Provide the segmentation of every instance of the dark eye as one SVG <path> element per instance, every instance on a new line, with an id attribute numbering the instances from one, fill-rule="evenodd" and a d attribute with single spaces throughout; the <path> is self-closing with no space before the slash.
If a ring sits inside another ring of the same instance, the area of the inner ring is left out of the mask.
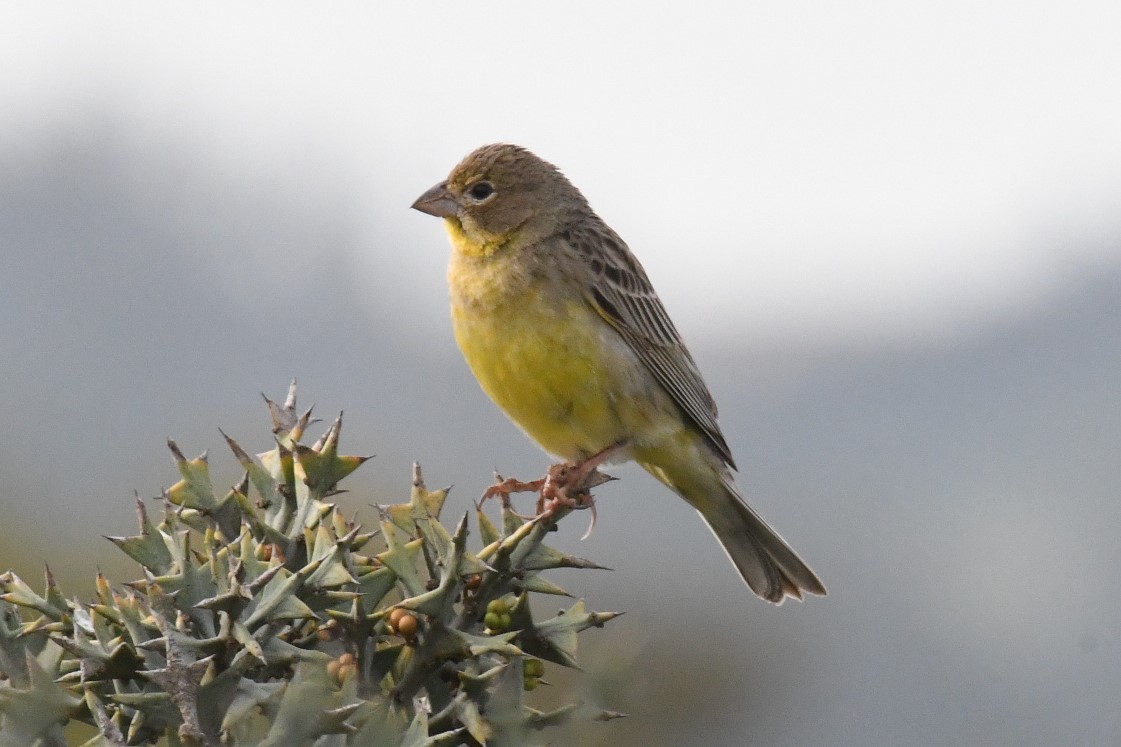
<path id="1" fill-rule="evenodd" d="M 496 192 L 491 182 L 482 181 L 473 185 L 469 190 L 470 196 L 475 200 L 480 202 L 485 200 Z"/>

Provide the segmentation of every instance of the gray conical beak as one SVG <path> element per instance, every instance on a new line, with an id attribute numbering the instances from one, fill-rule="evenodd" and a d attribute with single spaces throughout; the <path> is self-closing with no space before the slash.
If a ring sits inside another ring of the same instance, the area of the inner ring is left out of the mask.
<path id="1" fill-rule="evenodd" d="M 458 206 L 455 200 L 447 188 L 447 182 L 445 181 L 436 185 L 424 193 L 412 204 L 411 208 L 433 216 L 446 218 L 455 216 L 458 210 Z"/>

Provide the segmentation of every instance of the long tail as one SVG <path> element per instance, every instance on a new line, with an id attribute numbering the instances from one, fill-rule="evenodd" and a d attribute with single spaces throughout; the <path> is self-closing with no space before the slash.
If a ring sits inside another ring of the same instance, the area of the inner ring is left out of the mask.
<path id="1" fill-rule="evenodd" d="M 714 500 L 695 502 L 691 500 L 719 541 L 746 583 L 757 596 L 779 605 L 787 596 L 802 600 L 803 592 L 824 596 L 827 590 L 817 576 L 772 527 L 747 503 L 732 485 L 725 485 L 724 495 Z"/>
<path id="2" fill-rule="evenodd" d="M 659 448 L 646 448 L 636 455 L 636 460 L 653 475 L 680 495 L 700 513 L 751 590 L 762 599 L 779 605 L 788 596 L 801 600 L 804 593 L 824 596 L 827 590 L 818 578 L 781 537 L 742 497 L 722 460 L 698 434 L 686 433 L 685 437 L 666 442 Z"/>

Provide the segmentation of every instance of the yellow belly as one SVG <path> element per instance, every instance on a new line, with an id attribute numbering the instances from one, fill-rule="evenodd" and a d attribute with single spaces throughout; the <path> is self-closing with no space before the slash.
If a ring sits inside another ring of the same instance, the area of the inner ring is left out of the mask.
<path id="1" fill-rule="evenodd" d="M 447 222 L 454 249 L 449 269 L 452 315 L 457 342 L 481 386 L 497 405 L 547 452 L 573 462 L 626 440 L 636 447 L 660 443 L 683 427 L 677 407 L 621 337 L 589 304 L 575 281 L 558 273 L 552 257 L 530 256 L 520 251 L 471 243 L 452 221 Z M 630 457 L 629 450 L 619 454 L 620 461 Z"/>
<path id="2" fill-rule="evenodd" d="M 633 441 L 651 433 L 650 419 L 665 396 L 633 352 L 575 289 L 560 290 L 560 278 L 521 265 L 518 257 L 491 256 L 483 261 L 454 251 L 448 274 L 452 291 L 452 318 L 457 342 L 480 385 L 501 409 L 546 451 L 573 462 L 623 441 Z"/>
<path id="3" fill-rule="evenodd" d="M 510 312 L 481 313 L 467 306 L 453 304 L 453 318 L 458 345 L 483 389 L 514 422 L 550 453 L 571 461 L 586 457 L 629 437 L 627 412 L 632 405 L 620 403 L 620 394 L 634 388 L 626 383 L 634 363 L 617 349 L 621 342 L 607 337 L 617 335 L 580 299 L 557 305 L 539 297 L 526 299 Z"/>

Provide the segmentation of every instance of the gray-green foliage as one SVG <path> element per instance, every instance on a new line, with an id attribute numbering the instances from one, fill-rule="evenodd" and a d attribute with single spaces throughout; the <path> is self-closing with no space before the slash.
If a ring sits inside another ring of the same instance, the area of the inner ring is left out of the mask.
<path id="1" fill-rule="evenodd" d="M 92 603 L 64 598 L 49 572 L 41 595 L 10 571 L 0 581 L 0 746 L 64 745 L 62 726 L 72 719 L 95 725 L 100 733 L 88 745 L 145 744 L 164 739 L 170 745 L 526 745 L 541 741 L 540 730 L 570 718 L 577 704 L 544 713 L 527 705 L 526 694 L 541 682 L 544 661 L 575 667 L 578 633 L 612 619 L 616 613 L 590 613 L 580 600 L 558 615 L 538 620 L 531 609 L 530 594 L 567 595 L 543 570 L 598 567 L 545 546 L 542 541 L 565 509 L 547 519 L 523 519 L 504 505 L 500 527 L 477 512 L 482 549 L 468 551 L 467 514 L 450 531 L 438 521 L 448 490 L 429 491 L 416 468 L 409 502 L 377 507 L 380 528 L 369 532 L 327 500 L 366 458 L 338 455 L 341 417 L 311 447 L 300 443 L 311 415 L 296 416 L 294 386 L 283 407 L 270 401 L 276 447 L 253 458 L 228 436 L 227 442 L 246 473 L 240 483 L 222 496 L 213 490 L 206 455 L 189 460 L 170 442 L 182 479 L 164 493 L 164 518 L 156 525 L 138 501 L 139 535 L 109 538 L 143 568 L 143 579 L 117 586 L 98 573 Z"/>

